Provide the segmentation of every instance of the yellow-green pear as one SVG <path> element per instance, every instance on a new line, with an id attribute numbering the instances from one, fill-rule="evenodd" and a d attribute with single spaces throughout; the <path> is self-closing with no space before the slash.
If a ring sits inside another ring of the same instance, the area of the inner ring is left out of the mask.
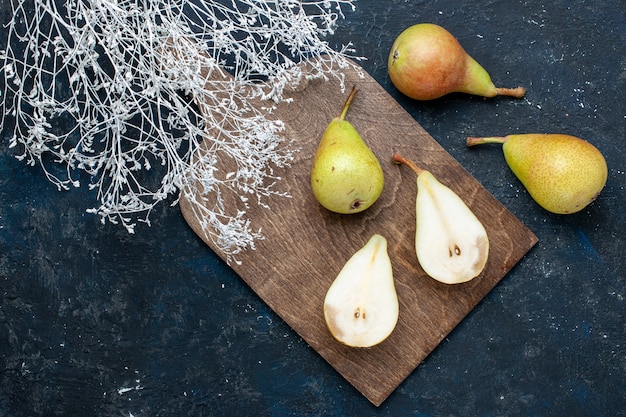
<path id="1" fill-rule="evenodd" d="M 378 160 L 351 123 L 345 120 L 348 110 L 357 90 L 353 88 L 344 105 L 341 114 L 330 122 L 320 140 L 313 162 L 311 174 L 311 184 L 312 190 L 318 202 L 327 209 L 337 213 L 348 214 L 361 212 L 371 206 L 379 197 L 382 192 L 384 181 L 383 171 Z"/>
<path id="2" fill-rule="evenodd" d="M 419 167 L 411 161 L 396 153 L 393 157 L 393 162 L 410 167 L 417 175 L 416 218 L 415 248 L 419 263 L 426 274 L 442 283 L 455 284 L 466 282 L 478 276 L 483 270 L 487 262 L 489 251 L 489 240 L 484 226 L 471 210 L 456 193 L 436 179 L 432 173 Z"/>
<path id="3" fill-rule="evenodd" d="M 467 138 L 466 145 L 471 146 L 486 143 L 497 143 L 502 144 L 505 159 L 510 168 L 536 202 L 545 209 L 553 213 L 562 214 L 571 214 L 581 210 L 597 198 L 607 180 L 608 171 L 605 158 L 597 148 L 590 143 L 578 137 L 562 134 L 516 134 L 503 137 L 481 137 Z"/>
<path id="4" fill-rule="evenodd" d="M 395 40 L 391 48 L 388 60 L 388 72 L 392 82 L 398 90 L 407 96 L 419 100 L 431 100 L 453 92 L 467 93 L 487 97 L 502 95 L 516 97 L 523 97 L 526 91 L 522 86 L 513 89 L 496 87 L 485 69 L 466 52 L 455 37 L 443 27 L 428 23 L 414 25 L 404 30 Z"/>
<path id="5" fill-rule="evenodd" d="M 395 287 L 391 262 L 387 250 L 387 241 L 382 235 L 374 234 L 365 245 L 356 252 L 352 256 L 345 264 L 327 291 L 323 306 L 325 321 L 330 332 L 335 339 L 348 346 L 365 348 L 379 344 L 391 334 L 397 324 L 399 313 L 399 305 Z"/>

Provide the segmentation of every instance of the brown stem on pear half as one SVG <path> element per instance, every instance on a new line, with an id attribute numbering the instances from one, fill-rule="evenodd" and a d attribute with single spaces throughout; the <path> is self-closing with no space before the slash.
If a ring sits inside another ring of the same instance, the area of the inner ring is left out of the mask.
<path id="1" fill-rule="evenodd" d="M 405 158 L 399 154 L 398 153 L 394 153 L 392 159 L 394 163 L 398 164 L 402 164 L 407 166 L 418 175 L 420 175 L 424 170 L 418 166 L 412 161 Z"/>
<path id="2" fill-rule="evenodd" d="M 525 88 L 520 86 L 521 87 L 513 88 L 496 88 L 497 95 L 508 96 L 517 98 L 521 98 L 525 95 L 526 91 Z"/>
<path id="3" fill-rule="evenodd" d="M 488 143 L 494 143 L 503 144 L 509 138 L 505 137 L 499 137 L 495 136 L 493 137 L 468 137 L 466 140 L 466 144 L 469 148 L 470 147 L 477 145 Z"/>
<path id="4" fill-rule="evenodd" d="M 349 95 L 346 100 L 341 113 L 339 117 L 339 120 L 345 120 L 348 111 L 352 101 L 357 92 L 356 86 L 353 86 Z"/>

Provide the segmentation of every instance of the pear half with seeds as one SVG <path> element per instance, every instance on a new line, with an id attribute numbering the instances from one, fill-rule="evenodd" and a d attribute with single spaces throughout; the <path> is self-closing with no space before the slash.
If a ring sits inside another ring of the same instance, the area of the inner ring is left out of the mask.
<path id="1" fill-rule="evenodd" d="M 457 194 L 439 181 L 428 171 L 420 168 L 411 161 L 395 153 L 392 160 L 396 163 L 407 165 L 417 174 L 416 221 L 415 247 L 418 260 L 423 270 L 431 277 L 443 283 L 454 284 L 466 282 L 478 276 L 483 270 L 487 262 L 489 250 L 489 240 L 485 229 L 481 222 Z"/>
<path id="2" fill-rule="evenodd" d="M 335 339 L 348 346 L 364 348 L 376 345 L 386 339 L 392 332 L 397 324 L 399 313 L 399 305 L 394 283 L 392 267 L 387 248 L 387 241 L 382 235 L 374 234 L 367 243 L 352 256 L 345 264 L 329 288 L 324 301 L 324 316 L 328 329 Z"/>

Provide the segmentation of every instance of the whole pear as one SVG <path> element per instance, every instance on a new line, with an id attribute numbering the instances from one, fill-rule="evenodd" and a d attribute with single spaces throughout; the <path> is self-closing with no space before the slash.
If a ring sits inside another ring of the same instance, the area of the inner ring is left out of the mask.
<path id="1" fill-rule="evenodd" d="M 358 213 L 370 207 L 379 197 L 382 192 L 384 181 L 383 171 L 377 158 L 361 137 L 352 124 L 345 119 L 350 105 L 357 91 L 354 87 L 344 105 L 341 114 L 330 122 L 320 140 L 313 162 L 311 174 L 311 184 L 312 190 L 317 200 L 322 206 L 331 211 L 344 214 Z"/>
<path id="2" fill-rule="evenodd" d="M 391 80 L 397 89 L 407 96 L 419 100 L 429 100 L 438 98 L 449 93 L 458 92 L 488 97 L 499 95 L 511 96 L 519 98 L 524 96 L 525 90 L 522 86 L 512 89 L 495 87 L 488 72 L 466 52 L 455 37 L 443 27 L 428 23 L 422 23 L 407 28 L 396 38 L 391 48 L 388 60 L 388 72 Z"/>
<path id="3" fill-rule="evenodd" d="M 578 137 L 562 134 L 518 134 L 502 137 L 493 137 L 467 138 L 467 145 L 472 146 L 487 143 L 502 143 L 505 159 L 511 170 L 521 182 L 535 201 L 546 210 L 559 214 L 568 214 L 578 212 L 596 199 L 607 181 L 608 170 L 605 158 L 597 148 L 588 142 Z"/>
<path id="4" fill-rule="evenodd" d="M 390 335 L 397 324 L 399 313 L 399 305 L 394 282 L 392 266 L 387 249 L 387 240 L 382 236 L 375 233 L 363 247 L 353 254 L 351 258 L 347 261 L 327 291 L 323 305 L 325 321 L 330 332 L 336 340 L 348 346 L 355 347 L 370 347 L 380 343 Z"/>
<path id="5" fill-rule="evenodd" d="M 392 158 L 395 163 L 407 165 L 417 174 L 416 219 L 415 248 L 419 263 L 426 274 L 444 284 L 456 284 L 466 282 L 478 276 L 483 270 L 488 260 L 489 248 L 489 240 L 484 226 L 471 210 L 456 193 L 436 179 L 432 173 L 419 167 L 411 161 L 396 153 Z"/>

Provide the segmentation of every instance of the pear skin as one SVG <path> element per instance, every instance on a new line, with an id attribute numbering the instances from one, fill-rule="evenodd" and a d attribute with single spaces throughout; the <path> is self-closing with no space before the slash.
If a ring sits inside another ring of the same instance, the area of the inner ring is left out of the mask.
<path id="1" fill-rule="evenodd" d="M 579 212 L 597 198 L 607 181 L 608 170 L 605 158 L 597 148 L 590 143 L 578 137 L 562 134 L 518 134 L 500 137 L 467 138 L 467 146 L 473 146 L 485 143 L 497 143 L 502 144 L 505 159 L 510 168 L 536 202 L 545 209 L 555 214 L 569 214 Z"/>
<path id="2" fill-rule="evenodd" d="M 427 23 L 422 23 L 407 28 L 396 38 L 391 48 L 388 60 L 388 71 L 391 81 L 398 90 L 409 97 L 418 100 L 432 100 L 453 92 L 466 93 L 486 97 L 493 97 L 499 95 L 511 96 L 519 98 L 524 96 L 525 90 L 522 86 L 512 89 L 495 87 L 488 72 L 466 52 L 455 37 L 445 29 L 438 25 Z"/>
<path id="3" fill-rule="evenodd" d="M 323 305 L 325 321 L 330 332 L 336 340 L 348 346 L 365 348 L 379 344 L 391 334 L 397 323 L 399 315 L 399 305 L 394 282 L 392 266 L 387 250 L 387 241 L 383 236 L 376 234 L 370 238 L 368 242 L 347 261 L 327 291 Z"/>
<path id="4" fill-rule="evenodd" d="M 456 193 L 436 179 L 432 173 L 419 167 L 399 154 L 394 154 L 393 159 L 395 163 L 408 165 L 417 175 L 416 218 L 415 249 L 418 261 L 425 273 L 436 280 L 446 284 L 457 284 L 469 281 L 480 275 L 487 263 L 489 251 L 489 240 L 484 226 L 471 210 Z"/>
<path id="5" fill-rule="evenodd" d="M 345 119 L 350 105 L 357 91 L 354 87 L 347 99 L 340 115 L 330 122 L 319 142 L 313 162 L 311 174 L 311 185 L 313 193 L 320 204 L 327 209 L 336 213 L 347 214 L 362 212 L 371 206 L 379 197 L 382 192 L 384 183 L 384 174 L 379 162 L 375 155 L 363 140 L 352 124 Z"/>

